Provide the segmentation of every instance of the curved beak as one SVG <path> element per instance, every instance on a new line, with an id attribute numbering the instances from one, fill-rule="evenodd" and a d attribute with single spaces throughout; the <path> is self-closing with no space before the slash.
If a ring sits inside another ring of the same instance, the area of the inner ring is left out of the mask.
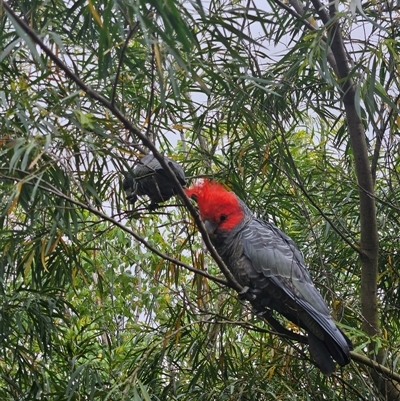
<path id="1" fill-rule="evenodd" d="M 204 220 L 204 225 L 206 229 L 207 232 L 210 236 L 213 235 L 216 230 L 218 226 L 216 223 L 212 222 L 209 220 Z"/>

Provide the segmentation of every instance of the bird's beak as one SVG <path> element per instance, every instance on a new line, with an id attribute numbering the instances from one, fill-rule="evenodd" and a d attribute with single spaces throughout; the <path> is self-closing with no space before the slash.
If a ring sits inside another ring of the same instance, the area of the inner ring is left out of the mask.
<path id="1" fill-rule="evenodd" d="M 204 220 L 204 225 L 206 229 L 207 232 L 210 236 L 213 235 L 216 230 L 218 226 L 216 223 L 212 222 L 209 220 Z"/>

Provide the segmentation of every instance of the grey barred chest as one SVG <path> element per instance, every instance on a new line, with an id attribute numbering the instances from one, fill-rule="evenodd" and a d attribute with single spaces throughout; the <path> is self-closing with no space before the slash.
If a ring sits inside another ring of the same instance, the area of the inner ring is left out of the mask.
<path id="1" fill-rule="evenodd" d="M 233 275 L 242 287 L 256 288 L 267 286 L 266 277 L 255 270 L 250 261 L 246 256 L 242 255 L 236 255 L 232 252 L 229 257 L 224 260 L 227 266 Z"/>

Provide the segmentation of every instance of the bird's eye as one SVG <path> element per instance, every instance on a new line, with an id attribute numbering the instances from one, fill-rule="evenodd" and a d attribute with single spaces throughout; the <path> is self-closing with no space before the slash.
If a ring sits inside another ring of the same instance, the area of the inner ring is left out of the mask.
<path id="1" fill-rule="evenodd" d="M 220 221 L 221 223 L 225 221 L 226 221 L 227 217 L 228 216 L 224 214 L 220 216 Z"/>

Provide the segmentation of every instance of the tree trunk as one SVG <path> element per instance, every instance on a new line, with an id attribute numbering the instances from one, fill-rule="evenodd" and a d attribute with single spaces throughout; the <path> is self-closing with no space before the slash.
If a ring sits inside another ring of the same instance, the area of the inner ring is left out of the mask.
<path id="1" fill-rule="evenodd" d="M 364 127 L 356 108 L 355 84 L 350 77 L 350 71 L 339 24 L 337 20 L 332 26 L 331 31 L 332 35 L 331 48 L 334 55 L 343 94 L 343 100 L 348 126 L 350 142 L 354 157 L 354 161 L 359 190 L 360 208 L 361 285 L 361 306 L 363 322 L 362 327 L 367 334 L 372 337 L 380 334 L 380 328 L 377 301 L 377 287 L 379 247 L 374 190 L 374 184 L 369 159 Z M 386 380 L 376 372 L 371 370 L 371 376 L 382 395 L 388 400 L 400 400 L 400 389 L 398 385 Z M 371 356 L 379 363 L 383 363 L 385 358 L 385 351 L 381 349 L 377 354 Z M 376 343 L 372 342 L 369 347 L 370 354 L 374 353 Z M 330 18 L 336 18 L 336 10 L 331 6 Z"/>

